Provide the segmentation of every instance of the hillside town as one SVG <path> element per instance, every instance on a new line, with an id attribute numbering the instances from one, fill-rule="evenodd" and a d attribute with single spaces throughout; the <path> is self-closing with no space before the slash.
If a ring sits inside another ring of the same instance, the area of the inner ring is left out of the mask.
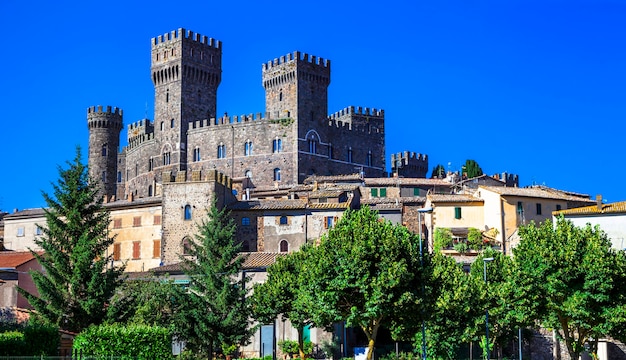
<path id="1" fill-rule="evenodd" d="M 319 244 L 342 220 L 345 214 L 365 207 L 375 211 L 380 220 L 403 228 L 418 238 L 425 254 L 444 253 L 468 272 L 474 263 L 487 267 L 483 253 L 487 247 L 509 258 L 522 240 L 521 227 L 564 219 L 578 226 L 599 225 L 617 252 L 626 249 L 626 202 L 605 203 L 600 194 L 582 194 L 540 185 L 521 187 L 517 174 L 503 172 L 490 174 L 449 171 L 430 172 L 429 155 L 413 151 L 386 155 L 385 121 L 385 110 L 351 105 L 329 112 L 327 90 L 331 76 L 330 60 L 295 51 L 264 63 L 261 67 L 266 106 L 264 114 L 234 116 L 218 115 L 216 98 L 222 71 L 221 42 L 182 28 L 151 39 L 151 76 L 155 93 L 155 110 L 153 119 L 124 119 L 123 110 L 113 106 L 92 106 L 85 110 L 90 143 L 86 158 L 90 177 L 99 184 L 98 197 L 111 218 L 106 235 L 113 240 L 104 253 L 109 268 L 123 268 L 128 279 L 171 279 L 182 288 L 194 281 L 185 273 L 184 261 L 193 258 L 199 225 L 206 221 L 211 205 L 226 212 L 235 225 L 234 236 L 244 260 L 236 279 L 241 279 L 245 290 L 268 280 L 268 270 L 277 260 L 308 246 Z M 16 287 L 37 294 L 37 288 L 29 271 L 43 271 L 35 254 L 44 254 L 39 242 L 46 234 L 46 208 L 8 210 L 0 213 L 0 305 L 24 317 L 34 308 Z M 256 327 L 249 342 L 238 350 L 241 358 L 287 358 L 277 343 L 300 338 L 298 327 L 284 318 Z M 307 327 L 305 338 L 317 346 L 330 339 L 341 345 L 338 358 L 355 357 L 364 343 L 359 330 L 339 323 L 333 330 Z M 554 355 L 559 341 L 550 330 L 535 331 L 527 345 L 539 359 Z M 626 346 L 616 340 L 601 338 L 597 350 L 604 359 L 625 359 Z M 567 358 L 565 344 L 558 355 Z M 126 141 L 119 140 L 125 129 Z"/>

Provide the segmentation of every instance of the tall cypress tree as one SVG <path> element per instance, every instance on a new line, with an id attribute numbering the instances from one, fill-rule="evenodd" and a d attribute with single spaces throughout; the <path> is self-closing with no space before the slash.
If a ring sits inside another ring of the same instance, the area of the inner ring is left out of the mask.
<path id="1" fill-rule="evenodd" d="M 190 244 L 190 256 L 183 258 L 182 265 L 183 271 L 191 280 L 189 290 L 178 302 L 180 307 L 175 315 L 175 330 L 179 339 L 184 341 L 191 350 L 199 352 L 209 352 L 213 350 L 231 348 L 247 343 L 251 335 L 250 319 L 251 315 L 250 307 L 246 298 L 245 277 L 239 278 L 244 259 L 240 254 L 241 244 L 236 242 L 234 238 L 236 228 L 234 222 L 225 209 L 219 210 L 214 201 L 208 212 L 208 219 L 199 224 L 195 241 Z"/>
<path id="2" fill-rule="evenodd" d="M 44 236 L 34 241 L 44 252 L 31 251 L 43 268 L 44 272 L 31 272 L 33 280 L 39 293 L 38 297 L 21 288 L 17 289 L 29 302 L 43 319 L 68 331 L 79 332 L 92 324 L 99 324 L 105 320 L 107 304 L 121 281 L 123 268 L 108 268 L 107 264 L 112 260 L 111 256 L 106 256 L 106 250 L 114 241 L 114 237 L 109 237 L 108 228 L 110 221 L 110 214 L 103 206 L 103 200 L 98 194 L 99 186 L 89 176 L 87 167 L 81 163 L 81 147 L 77 147 L 74 162 L 68 162 L 69 167 L 65 169 L 59 166 L 59 178 L 57 183 L 53 183 L 53 196 L 43 192 L 43 196 L 48 206 L 45 210 L 46 226 L 41 226 Z"/>

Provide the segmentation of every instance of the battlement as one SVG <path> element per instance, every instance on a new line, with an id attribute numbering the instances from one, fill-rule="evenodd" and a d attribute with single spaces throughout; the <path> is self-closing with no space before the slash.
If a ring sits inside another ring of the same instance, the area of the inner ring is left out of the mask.
<path id="1" fill-rule="evenodd" d="M 263 64 L 262 67 L 263 72 L 268 71 L 272 69 L 293 61 L 297 61 L 307 63 L 329 69 L 330 67 L 330 60 L 319 57 L 298 51 L 294 51 L 293 53 L 290 53 L 275 59 Z"/>
<path id="2" fill-rule="evenodd" d="M 221 41 L 211 38 L 202 35 L 189 30 L 185 30 L 184 28 L 180 28 L 154 38 L 153 37 L 151 42 L 153 47 L 159 46 L 177 41 L 186 39 L 217 49 L 221 49 Z"/>
<path id="3" fill-rule="evenodd" d="M 384 110 L 378 110 L 375 108 L 369 108 L 365 107 L 365 108 L 361 107 L 349 106 L 328 116 L 330 120 L 338 119 L 344 117 L 348 115 L 361 115 L 379 117 L 384 118 Z"/>
<path id="4" fill-rule="evenodd" d="M 232 179 L 218 170 L 213 169 L 211 170 L 202 170 L 185 171 L 183 170 L 176 172 L 167 171 L 162 173 L 162 180 L 164 184 L 173 183 L 180 183 L 204 181 L 213 181 L 229 189 L 232 189 Z"/>
<path id="5" fill-rule="evenodd" d="M 404 152 L 393 154 L 391 156 L 391 169 L 393 173 L 399 176 L 421 178 L 425 178 L 428 170 L 428 155 L 413 152 L 405 151 Z"/>
<path id="6" fill-rule="evenodd" d="M 90 129 L 95 128 L 110 128 L 119 131 L 123 128 L 123 111 L 116 107 L 107 106 L 103 111 L 103 106 L 99 105 L 97 106 L 92 106 L 87 109 L 87 114 L 88 126 Z"/>
<path id="7" fill-rule="evenodd" d="M 135 129 L 145 128 L 146 127 L 150 127 L 151 125 L 151 121 L 148 119 L 144 119 L 137 121 L 128 125 L 128 130 L 129 132 Z"/>
<path id="8" fill-rule="evenodd" d="M 503 172 L 500 174 L 495 173 L 492 177 L 505 183 L 507 185 L 505 186 L 518 187 L 519 185 L 519 176 L 516 174 L 508 174 L 507 172 Z"/>
<path id="9" fill-rule="evenodd" d="M 244 123 L 263 120 L 267 120 L 267 117 L 263 117 L 261 113 L 257 113 L 255 114 L 244 115 L 238 116 L 232 116 L 225 115 L 221 117 L 217 118 L 206 119 L 190 122 L 190 129 L 197 129 L 212 126 L 228 125 Z"/>

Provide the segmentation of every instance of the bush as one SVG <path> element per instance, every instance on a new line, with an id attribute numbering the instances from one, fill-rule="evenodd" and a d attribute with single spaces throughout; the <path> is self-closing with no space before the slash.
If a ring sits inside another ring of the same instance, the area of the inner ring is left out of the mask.
<path id="1" fill-rule="evenodd" d="M 468 245 L 470 249 L 476 250 L 480 250 L 482 249 L 484 245 L 482 232 L 478 229 L 474 228 L 469 228 L 468 233 Z"/>
<path id="2" fill-rule="evenodd" d="M 24 351 L 26 350 L 26 344 L 24 340 L 24 333 L 17 331 L 8 331 L 0 334 L 0 355 L 4 356 L 17 355 L 24 355 Z"/>
<path id="3" fill-rule="evenodd" d="M 169 331 L 163 327 L 140 325 L 127 326 L 117 325 L 102 325 L 98 326 L 93 326 L 80 333 L 74 340 L 74 349 L 90 356 L 113 356 L 119 359 L 143 359 L 147 360 L 158 359 L 172 359 L 173 357 L 171 350 L 171 337 Z"/>
<path id="4" fill-rule="evenodd" d="M 444 249 L 446 249 L 452 246 L 452 233 L 450 229 L 446 228 L 436 228 L 434 232 L 434 242 L 433 244 L 434 250 L 438 251 Z"/>
<path id="5" fill-rule="evenodd" d="M 454 250 L 461 254 L 465 254 L 469 249 L 468 245 L 464 242 L 460 242 L 456 244 L 453 246 Z"/>
<path id="6" fill-rule="evenodd" d="M 298 341 L 288 340 L 280 341 L 279 340 L 278 345 L 283 353 L 294 355 L 299 355 L 299 346 Z M 305 354 L 311 354 L 314 346 L 313 342 L 306 340 L 308 341 L 304 341 L 303 350 Z"/>
<path id="7" fill-rule="evenodd" d="M 58 328 L 54 326 L 31 323 L 19 327 L 17 330 L 7 331 L 0 334 L 0 355 L 6 356 L 10 355 L 17 356 L 30 356 L 53 355 L 57 355 L 60 338 L 58 332 Z"/>

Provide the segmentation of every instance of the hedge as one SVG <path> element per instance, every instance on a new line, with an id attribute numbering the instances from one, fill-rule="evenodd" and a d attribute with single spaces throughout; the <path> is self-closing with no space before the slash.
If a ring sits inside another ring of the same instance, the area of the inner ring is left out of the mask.
<path id="1" fill-rule="evenodd" d="M 74 340 L 73 347 L 76 350 L 87 356 L 105 356 L 109 357 L 113 356 L 117 359 L 139 359 L 143 360 L 164 359 L 172 359 L 171 336 L 167 329 L 160 327 L 154 327 L 142 325 L 136 325 L 124 326 L 115 324 L 113 325 L 105 325 L 93 326 L 80 333 Z"/>
<path id="2" fill-rule="evenodd" d="M 58 355 L 58 349 L 60 338 L 57 327 L 44 325 L 37 324 L 30 324 L 18 329 L 0 333 L 0 356 L 29 356 L 52 355 Z"/>

